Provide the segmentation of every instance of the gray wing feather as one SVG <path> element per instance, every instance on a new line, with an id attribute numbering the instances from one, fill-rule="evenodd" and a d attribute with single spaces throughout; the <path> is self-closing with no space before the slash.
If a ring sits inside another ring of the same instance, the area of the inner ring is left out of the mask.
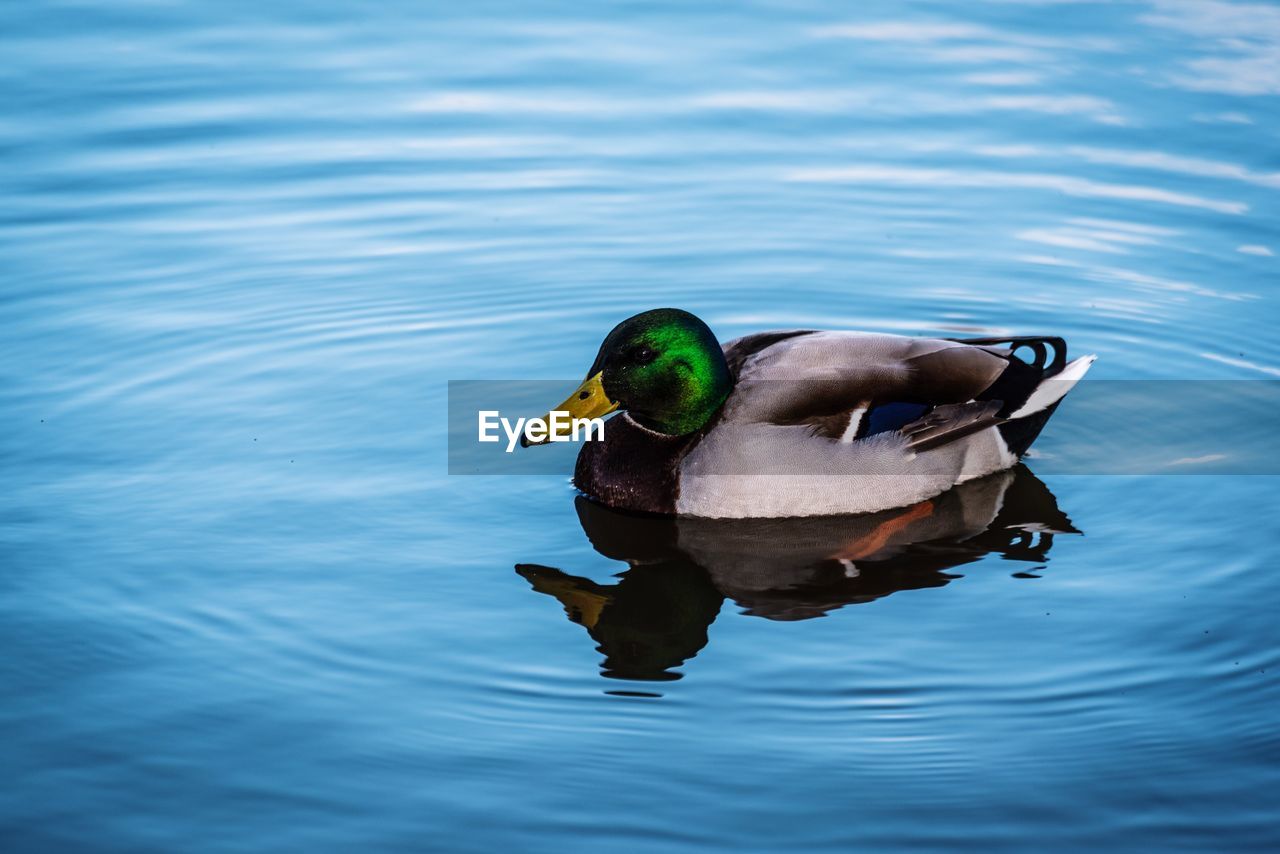
<path id="1" fill-rule="evenodd" d="M 939 405 L 969 402 L 992 384 L 1008 364 L 1005 359 L 986 350 L 951 341 L 869 333 L 817 332 L 788 334 L 740 359 L 736 388 L 726 405 L 725 417 L 737 421 L 783 424 L 810 423 L 878 401 L 910 401 Z M 725 348 L 737 356 L 743 349 L 736 340 Z"/>
<path id="2" fill-rule="evenodd" d="M 908 439 L 908 449 L 919 452 L 929 450 L 1004 422 L 998 415 L 1003 403 L 995 399 L 958 404 L 948 404 L 937 407 L 921 418 L 904 426 L 901 431 Z"/>

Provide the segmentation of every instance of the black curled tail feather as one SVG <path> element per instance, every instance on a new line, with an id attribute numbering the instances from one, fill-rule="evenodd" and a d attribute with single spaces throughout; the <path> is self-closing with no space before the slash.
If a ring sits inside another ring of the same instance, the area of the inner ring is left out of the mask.
<path id="1" fill-rule="evenodd" d="M 1061 371 L 1066 365 L 1067 348 L 1065 340 L 1058 336 L 1009 336 L 1005 337 L 953 338 L 947 340 L 972 346 L 982 347 L 1006 358 L 1017 358 L 1018 351 L 1024 348 L 1030 349 L 1033 357 L 1031 363 L 1018 357 L 1021 362 L 1041 371 L 1043 377 L 1051 376 Z"/>
<path id="2" fill-rule="evenodd" d="M 1000 401 L 999 417 L 1005 419 L 1022 407 L 1043 381 L 1061 372 L 1067 364 L 1067 347 L 1064 339 L 1057 336 L 1011 336 L 1004 337 L 964 338 L 950 339 L 958 343 L 981 347 L 1006 359 L 1008 366 L 992 384 L 976 398 L 980 400 Z M 1057 401 L 1046 408 L 1013 420 L 1002 420 L 997 426 L 1011 453 L 1020 458 L 1029 449 L 1057 407 Z M 1029 360 L 1021 357 L 1026 350 L 1031 355 Z"/>

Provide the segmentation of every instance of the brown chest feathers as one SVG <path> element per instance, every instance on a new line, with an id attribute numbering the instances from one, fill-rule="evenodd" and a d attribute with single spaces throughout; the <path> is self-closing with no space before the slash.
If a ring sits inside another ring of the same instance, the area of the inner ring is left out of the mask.
<path id="1" fill-rule="evenodd" d="M 579 489 L 610 507 L 650 513 L 675 514 L 679 489 L 679 468 L 684 456 L 699 440 L 701 432 L 675 437 L 661 435 L 639 426 L 624 414 L 608 420 L 603 440 L 587 442 L 579 453 L 573 481 Z"/>

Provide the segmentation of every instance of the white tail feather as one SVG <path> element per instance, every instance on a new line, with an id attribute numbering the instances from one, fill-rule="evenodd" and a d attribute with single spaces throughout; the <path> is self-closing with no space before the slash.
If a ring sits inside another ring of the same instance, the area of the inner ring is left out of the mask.
<path id="1" fill-rule="evenodd" d="M 1010 420 L 1021 418 L 1043 410 L 1056 403 L 1066 395 L 1085 374 L 1096 359 L 1096 355 L 1086 355 L 1071 361 L 1058 373 L 1042 381 L 1036 388 L 1025 403 L 1016 411 L 1009 416 Z"/>

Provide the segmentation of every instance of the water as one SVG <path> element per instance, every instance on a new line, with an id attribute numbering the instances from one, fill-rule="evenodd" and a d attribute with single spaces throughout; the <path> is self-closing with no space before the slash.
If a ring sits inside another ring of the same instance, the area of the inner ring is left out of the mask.
<path id="1" fill-rule="evenodd" d="M 1096 379 L 1262 380 L 1280 377 L 1276 298 L 1280 11 L 1273 5 L 1189 1 L 1125 4 L 755 3 L 739 7 L 623 4 L 35 3 L 3 8 L 3 147 L 0 573 L 1 837 L 6 850 L 697 850 L 980 848 L 1273 850 L 1280 841 L 1280 674 L 1275 477 L 1197 474 L 1194 460 L 1157 477 L 1019 473 L 1003 517 L 981 496 L 961 501 L 976 520 L 915 543 L 893 519 L 778 527 L 769 547 L 744 547 L 734 531 L 649 530 L 580 510 L 564 477 L 448 477 L 444 450 L 446 380 L 578 378 L 613 322 L 664 303 L 698 312 L 722 337 L 791 324 L 929 334 L 1057 333 L 1098 358 Z M 1045 438 L 1089 430 L 1067 401 Z"/>

